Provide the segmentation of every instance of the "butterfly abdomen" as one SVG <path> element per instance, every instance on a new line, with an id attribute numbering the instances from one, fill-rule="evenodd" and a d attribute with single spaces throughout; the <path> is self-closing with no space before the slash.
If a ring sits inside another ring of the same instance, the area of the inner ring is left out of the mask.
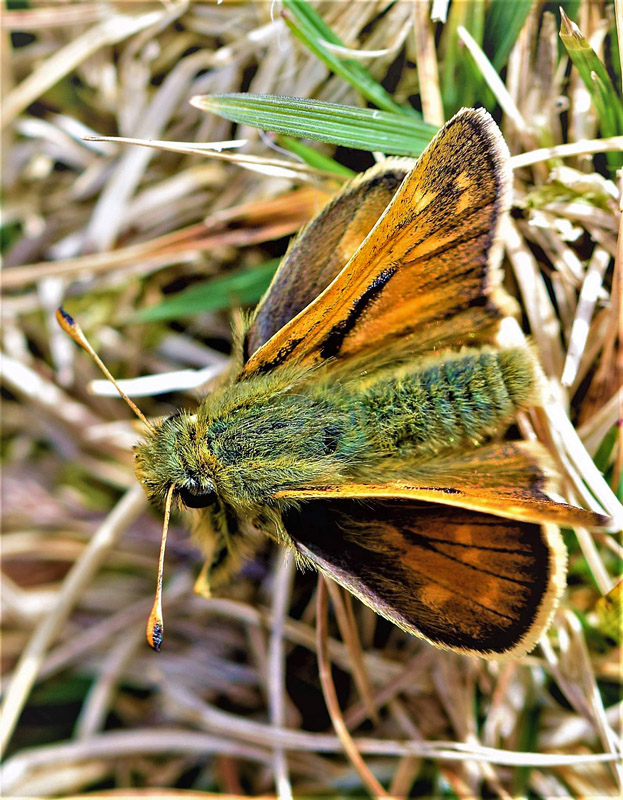
<path id="1" fill-rule="evenodd" d="M 538 368 L 530 351 L 521 347 L 501 350 L 486 349 L 466 351 L 404 369 L 399 375 L 371 385 L 362 397 L 367 423 L 376 439 L 381 452 L 395 452 L 396 448 L 423 455 L 437 453 L 467 444 L 478 444 L 507 425 L 519 409 L 538 402 L 539 390 Z"/>

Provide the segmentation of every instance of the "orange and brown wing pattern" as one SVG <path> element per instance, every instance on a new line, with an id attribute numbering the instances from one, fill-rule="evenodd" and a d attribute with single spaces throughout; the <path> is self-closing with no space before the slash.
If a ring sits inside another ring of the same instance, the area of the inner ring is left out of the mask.
<path id="1" fill-rule="evenodd" d="M 500 249 L 496 242 L 500 219 L 508 206 L 511 175 L 507 148 L 495 123 L 484 110 L 464 109 L 444 126 L 418 160 L 383 215 L 337 277 L 314 302 L 298 314 L 248 359 L 242 376 L 269 371 L 285 363 L 313 364 L 326 359 L 351 355 L 399 336 L 410 336 L 414 352 L 473 343 L 490 336 L 501 318 L 513 305 L 500 286 Z"/>
<path id="2" fill-rule="evenodd" d="M 566 561 L 559 533 L 551 526 L 542 527 L 530 523 L 504 520 L 488 514 L 408 501 L 375 500 L 363 503 L 350 499 L 313 500 L 285 513 L 284 525 L 300 555 L 399 627 L 442 647 L 491 658 L 520 655 L 531 649 L 551 618 L 564 584 Z"/>
<path id="3" fill-rule="evenodd" d="M 254 353 L 278 331 L 319 296 L 344 267 L 386 209 L 414 162 L 409 159 L 389 158 L 356 178 L 344 187 L 336 197 L 328 203 L 309 225 L 296 237 L 280 265 L 270 286 L 255 311 L 245 337 L 245 359 Z"/>
<path id="4" fill-rule="evenodd" d="M 596 527 L 607 525 L 610 521 L 608 517 L 552 499 L 548 493 L 557 489 L 547 450 L 537 443 L 508 442 L 490 445 L 433 459 L 426 463 L 388 462 L 379 472 L 383 480 L 354 480 L 330 486 L 311 486 L 279 492 L 275 498 L 296 500 L 341 498 L 376 499 L 402 498 L 472 510 L 518 521 Z"/>

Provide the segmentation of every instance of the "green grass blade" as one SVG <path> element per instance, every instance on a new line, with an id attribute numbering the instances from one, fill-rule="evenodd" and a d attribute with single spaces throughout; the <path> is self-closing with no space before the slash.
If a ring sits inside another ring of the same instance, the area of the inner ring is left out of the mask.
<path id="1" fill-rule="evenodd" d="M 506 0 L 493 0 L 486 15 L 484 37 L 484 49 L 496 70 L 500 70 L 504 65 L 512 48 L 516 41 L 533 5 L 533 0 L 515 0 L 511 3 Z"/>
<path id="2" fill-rule="evenodd" d="M 183 318 L 206 312 L 226 309 L 236 305 L 251 305 L 256 303 L 267 289 L 279 263 L 280 259 L 274 259 L 258 267 L 236 271 L 190 287 L 174 295 L 160 304 L 141 310 L 133 317 L 133 321 L 142 322 L 167 321 Z"/>
<path id="3" fill-rule="evenodd" d="M 193 99 L 193 104 L 200 109 L 214 113 L 238 123 L 243 123 L 289 136 L 318 140 L 357 149 L 397 155 L 419 155 L 435 133 L 435 127 L 417 119 L 400 114 L 371 109 L 366 109 L 306 99 L 239 93 L 201 96 Z"/>
<path id="4" fill-rule="evenodd" d="M 465 48 L 460 42 L 457 30 L 459 26 L 465 27 L 477 43 L 482 47 L 484 27 L 484 9 L 482 0 L 465 0 L 451 4 L 447 24 L 443 27 L 441 42 L 443 55 L 440 75 L 442 96 L 446 120 L 463 107 L 472 107 L 478 102 L 491 109 L 494 99 L 484 80 L 482 75 Z"/>
<path id="5" fill-rule="evenodd" d="M 608 40 L 610 47 L 611 55 L 609 61 L 611 67 L 615 88 L 620 87 L 622 88 L 621 59 L 616 23 L 613 22 L 609 32 Z"/>
<path id="6" fill-rule="evenodd" d="M 343 43 L 324 22 L 314 9 L 304 0 L 284 0 L 283 18 L 293 34 L 335 74 L 341 77 L 360 92 L 368 100 L 384 110 L 419 117 L 418 113 L 413 108 L 400 106 L 383 87 L 376 81 L 359 61 L 340 57 L 326 48 L 322 42 L 327 42 L 344 47 Z"/>
<path id="7" fill-rule="evenodd" d="M 578 72 L 590 95 L 599 117 L 601 131 L 604 136 L 609 137 L 623 134 L 623 103 L 612 83 L 605 67 L 576 24 L 561 9 L 561 24 L 560 37 L 571 60 Z M 623 166 L 623 153 L 611 152 L 607 154 L 608 165 L 614 170 Z"/>
<path id="8" fill-rule="evenodd" d="M 277 139 L 279 144 L 301 158 L 310 166 L 326 172 L 331 172 L 348 177 L 354 177 L 356 173 L 349 168 L 337 162 L 329 156 L 323 154 L 296 139 L 286 136 L 281 136 Z"/>
<path id="9" fill-rule="evenodd" d="M 455 78 L 460 61 L 461 55 L 458 45 L 458 38 L 457 27 L 465 23 L 464 17 L 466 4 L 462 3 L 453 3 L 450 7 L 450 12 L 446 23 L 443 27 L 441 37 L 441 52 L 443 56 L 440 67 L 441 90 L 444 109 L 447 118 L 459 108 L 458 88 Z M 465 104 L 470 106 L 469 99 L 466 95 Z M 466 89 L 462 85 L 462 90 Z"/>

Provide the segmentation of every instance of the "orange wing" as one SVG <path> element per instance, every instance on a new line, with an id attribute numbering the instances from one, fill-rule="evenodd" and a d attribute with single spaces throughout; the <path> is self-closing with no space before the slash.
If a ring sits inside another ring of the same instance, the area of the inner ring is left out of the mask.
<path id="1" fill-rule="evenodd" d="M 477 342 L 491 336 L 500 319 L 513 309 L 513 303 L 500 286 L 500 249 L 496 242 L 500 219 L 508 206 L 511 175 L 507 148 L 495 123 L 484 110 L 464 109 L 445 125 L 418 160 L 377 223 L 336 278 L 319 297 L 285 325 L 249 358 L 241 376 L 272 370 L 284 363 L 314 364 L 325 359 L 351 355 L 371 346 L 377 348 L 392 338 L 410 336 L 414 353 Z"/>
<path id="2" fill-rule="evenodd" d="M 244 342 L 245 360 L 262 346 L 278 331 L 307 306 L 312 303 L 340 272 L 381 216 L 414 163 L 412 159 L 390 158 L 357 177 L 345 186 L 299 234 L 293 241 L 267 291 L 254 312 Z"/>
<path id="3" fill-rule="evenodd" d="M 532 648 L 550 620 L 564 586 L 567 554 L 555 527 L 506 520 L 482 513 L 408 501 L 368 501 L 364 504 L 353 500 L 312 500 L 284 513 L 284 526 L 303 561 L 308 561 L 399 627 L 440 647 L 490 658 L 518 657 Z"/>
<path id="4" fill-rule="evenodd" d="M 483 512 L 504 518 L 535 523 L 551 522 L 560 525 L 604 526 L 608 524 L 609 518 L 591 511 L 553 500 L 546 492 L 556 491 L 555 474 L 550 465 L 550 459 L 545 448 L 535 443 L 510 442 L 485 446 L 469 451 L 436 458 L 425 464 L 389 464 L 381 469 L 384 480 L 373 483 L 365 481 L 344 483 L 331 486 L 304 487 L 277 493 L 275 498 L 296 500 L 341 498 L 378 499 L 402 498 Z"/>

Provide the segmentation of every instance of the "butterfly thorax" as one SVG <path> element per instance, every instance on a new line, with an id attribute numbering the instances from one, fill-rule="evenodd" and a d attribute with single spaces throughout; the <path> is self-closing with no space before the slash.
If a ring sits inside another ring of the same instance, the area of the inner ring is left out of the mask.
<path id="1" fill-rule="evenodd" d="M 272 496 L 281 490 L 339 479 L 366 447 L 365 436 L 352 410 L 346 409 L 339 392 L 334 402 L 316 392 L 276 393 L 272 396 L 256 397 L 254 402 L 245 402 L 245 390 L 207 397 L 195 414 L 180 413 L 163 420 L 135 451 L 137 476 L 151 501 L 161 505 L 171 484 L 179 504 L 188 508 L 203 508 L 221 502 L 241 512 L 249 513 L 266 504 L 270 504 Z"/>

